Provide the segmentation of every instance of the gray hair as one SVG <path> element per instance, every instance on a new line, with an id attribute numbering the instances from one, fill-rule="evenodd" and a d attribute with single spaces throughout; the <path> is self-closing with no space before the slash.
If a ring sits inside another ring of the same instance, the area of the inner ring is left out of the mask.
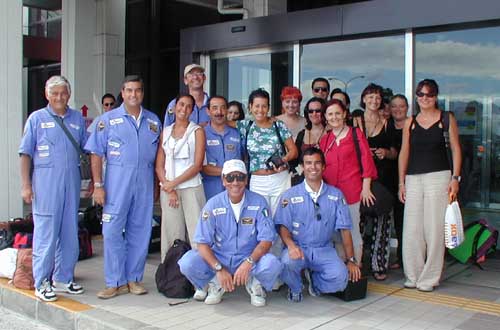
<path id="1" fill-rule="evenodd" d="M 63 76 L 57 76 L 57 75 L 49 78 L 46 82 L 45 86 L 45 90 L 46 92 L 50 92 L 54 87 L 59 86 L 66 86 L 68 93 L 71 94 L 71 87 L 69 81 Z"/>

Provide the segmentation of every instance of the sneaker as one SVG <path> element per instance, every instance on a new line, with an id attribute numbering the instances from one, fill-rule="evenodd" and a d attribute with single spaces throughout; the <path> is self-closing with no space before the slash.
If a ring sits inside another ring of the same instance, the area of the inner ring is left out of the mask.
<path id="1" fill-rule="evenodd" d="M 302 292 L 294 293 L 292 292 L 290 288 L 289 287 L 287 297 L 288 301 L 294 302 L 297 303 L 302 301 L 303 299 L 303 297 Z"/>
<path id="2" fill-rule="evenodd" d="M 434 288 L 433 286 L 421 286 L 417 287 L 418 291 L 423 292 L 431 292 L 435 289 Z"/>
<path id="3" fill-rule="evenodd" d="M 404 283 L 404 287 L 410 289 L 414 289 L 416 288 L 416 284 L 408 280 L 407 279 Z"/>
<path id="4" fill-rule="evenodd" d="M 272 291 L 279 291 L 284 284 L 284 282 L 280 279 L 278 278 L 274 284 L 272 288 Z"/>
<path id="5" fill-rule="evenodd" d="M 140 295 L 147 294 L 148 292 L 145 288 L 142 283 L 138 282 L 129 282 L 128 284 L 129 292 L 136 295 Z"/>
<path id="6" fill-rule="evenodd" d="M 251 298 L 251 304 L 256 307 L 262 307 L 266 305 L 266 292 L 262 286 L 259 281 L 254 278 L 251 278 L 247 283 L 245 287 L 246 287 L 247 292 L 250 294 Z"/>
<path id="7" fill-rule="evenodd" d="M 203 288 L 197 288 L 193 296 L 193 299 L 197 301 L 203 301 L 206 299 L 208 292 L 208 287 L 206 286 Z"/>
<path id="8" fill-rule="evenodd" d="M 115 297 L 115 296 L 129 293 L 129 288 L 127 285 L 123 285 L 119 287 L 109 287 L 102 290 L 97 293 L 97 297 L 101 299 L 109 299 Z"/>
<path id="9" fill-rule="evenodd" d="M 52 287 L 53 287 L 53 291 L 58 292 L 62 292 L 72 294 L 82 294 L 84 291 L 83 287 L 71 281 L 72 282 L 66 283 L 58 282 L 54 281 Z"/>
<path id="10" fill-rule="evenodd" d="M 208 293 L 206 298 L 204 302 L 208 305 L 214 305 L 220 303 L 222 299 L 222 297 L 225 291 L 224 290 L 217 282 L 216 280 L 211 280 L 208 285 Z"/>
<path id="11" fill-rule="evenodd" d="M 51 284 L 48 280 L 44 280 L 40 286 L 40 287 L 35 289 L 35 296 L 42 300 L 43 301 L 48 302 L 52 302 L 57 300 L 58 299 L 52 288 Z"/>
<path id="12" fill-rule="evenodd" d="M 309 268 L 304 270 L 305 277 L 308 282 L 308 291 L 309 295 L 315 297 L 320 296 L 320 294 L 314 287 Z"/>

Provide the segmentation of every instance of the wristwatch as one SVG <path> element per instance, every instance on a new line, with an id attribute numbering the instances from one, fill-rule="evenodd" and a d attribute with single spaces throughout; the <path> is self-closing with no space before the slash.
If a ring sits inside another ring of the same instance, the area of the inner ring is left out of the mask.
<path id="1" fill-rule="evenodd" d="M 217 262 L 214 266 L 214 270 L 217 272 L 222 270 L 222 266 L 221 263 Z"/>
<path id="2" fill-rule="evenodd" d="M 453 174 L 452 179 L 457 180 L 460 184 L 461 180 L 461 176 L 458 176 L 454 175 Z"/>
<path id="3" fill-rule="evenodd" d="M 102 188 L 104 187 L 104 183 L 100 182 L 94 182 L 94 188 Z"/>
<path id="4" fill-rule="evenodd" d="M 351 262 L 355 264 L 357 264 L 357 261 L 355 257 L 353 256 L 349 258 L 348 257 L 347 262 Z"/>
<path id="5" fill-rule="evenodd" d="M 246 258 L 245 261 L 252 265 L 254 264 L 254 261 L 252 257 L 250 256 Z"/>

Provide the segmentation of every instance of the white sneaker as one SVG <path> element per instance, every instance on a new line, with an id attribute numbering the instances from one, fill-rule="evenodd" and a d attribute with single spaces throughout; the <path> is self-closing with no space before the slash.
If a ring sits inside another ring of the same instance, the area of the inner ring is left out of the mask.
<path id="1" fill-rule="evenodd" d="M 52 302 L 57 300 L 57 296 L 55 294 L 49 281 L 45 279 L 42 283 L 39 288 L 35 288 L 35 296 L 42 300 L 43 301 L 48 302 Z"/>
<path id="2" fill-rule="evenodd" d="M 245 287 L 247 291 L 251 297 L 251 304 L 256 307 L 262 307 L 266 305 L 266 292 L 259 281 L 255 278 L 251 278 L 247 283 Z"/>
<path id="3" fill-rule="evenodd" d="M 208 293 L 207 291 L 208 287 L 206 286 L 203 288 L 197 288 L 193 296 L 193 299 L 197 301 L 204 301 L 206 298 Z"/>
<path id="4" fill-rule="evenodd" d="M 83 287 L 71 281 L 69 283 L 65 283 L 59 282 L 54 281 L 52 287 L 54 292 L 62 292 L 72 294 L 82 294 L 84 291 Z"/>
<path id="5" fill-rule="evenodd" d="M 216 278 L 214 278 L 209 282 L 208 287 L 208 294 L 204 302 L 208 305 L 212 305 L 219 304 L 225 291 L 224 290 L 219 284 Z"/>
<path id="6" fill-rule="evenodd" d="M 308 289 L 309 295 L 315 297 L 320 296 L 320 293 L 316 291 L 316 290 L 314 287 L 309 268 L 304 270 L 305 277 L 308 282 Z"/>
<path id="7" fill-rule="evenodd" d="M 275 282 L 272 288 L 272 291 L 279 291 L 280 289 L 284 284 L 284 282 L 280 279 L 278 278 Z"/>

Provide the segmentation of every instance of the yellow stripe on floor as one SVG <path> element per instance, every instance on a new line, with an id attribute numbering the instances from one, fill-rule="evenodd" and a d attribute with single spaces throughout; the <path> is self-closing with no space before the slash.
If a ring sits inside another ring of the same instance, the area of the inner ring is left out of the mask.
<path id="1" fill-rule="evenodd" d="M 49 302 L 47 303 L 70 312 L 81 312 L 89 310 L 94 309 L 92 306 L 85 304 L 79 302 L 62 295 L 58 295 L 58 300 L 54 302 Z M 9 280 L 5 278 L 0 278 L 0 286 L 8 290 L 14 291 L 34 299 L 38 299 L 34 294 L 34 290 L 26 290 L 17 288 L 13 285 L 9 284 Z"/>
<path id="2" fill-rule="evenodd" d="M 500 303 L 498 303 L 482 300 L 440 294 L 432 292 L 421 292 L 415 289 L 402 288 L 397 286 L 374 283 L 368 283 L 368 291 L 372 293 L 390 295 L 407 299 L 442 305 L 452 307 L 459 308 L 471 311 L 479 312 L 493 315 L 500 316 Z"/>

